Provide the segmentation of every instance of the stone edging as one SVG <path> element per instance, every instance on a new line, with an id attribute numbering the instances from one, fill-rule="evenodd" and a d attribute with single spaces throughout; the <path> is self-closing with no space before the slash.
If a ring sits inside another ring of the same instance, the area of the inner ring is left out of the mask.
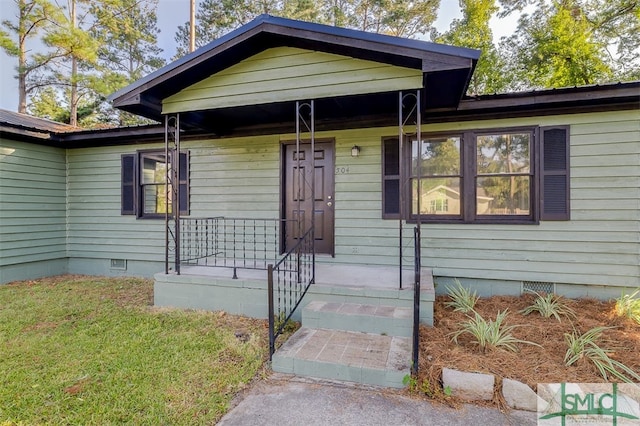
<path id="1" fill-rule="evenodd" d="M 442 377 L 443 387 L 451 389 L 453 395 L 460 398 L 471 401 L 478 400 L 491 400 L 493 397 L 494 388 L 496 377 L 491 374 L 462 372 L 454 369 L 443 368 L 442 373 Z M 501 393 L 508 406 L 514 409 L 530 411 L 536 412 L 538 395 L 527 385 L 515 380 L 504 378 L 502 381 L 502 386 Z"/>

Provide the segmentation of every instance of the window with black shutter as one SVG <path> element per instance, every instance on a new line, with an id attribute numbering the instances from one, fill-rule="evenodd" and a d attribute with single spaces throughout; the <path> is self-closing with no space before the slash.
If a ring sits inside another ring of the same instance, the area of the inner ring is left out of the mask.
<path id="1" fill-rule="evenodd" d="M 400 218 L 400 199 L 405 198 L 404 219 L 438 223 L 497 223 L 534 224 L 541 220 L 570 220 L 569 193 L 569 126 L 536 127 L 471 130 L 455 133 L 423 134 L 423 141 L 407 140 L 405 152 L 400 152 L 398 138 L 383 138 L 382 143 L 382 217 L 386 219 Z M 409 166 L 401 179 L 400 161 Z M 405 190 L 404 197 L 400 197 L 400 190 Z M 401 184 L 403 178 L 408 184 Z"/>
<path id="2" fill-rule="evenodd" d="M 121 183 L 122 187 L 121 192 L 121 215 L 136 215 L 136 176 L 137 154 L 123 154 L 121 160 Z"/>
<path id="3" fill-rule="evenodd" d="M 540 204 L 541 208 L 540 215 L 540 220 L 570 220 L 569 165 L 569 126 L 557 126 L 555 127 L 540 127 L 541 143 L 541 150 L 540 183 L 541 187 L 540 194 Z"/>
<path id="4" fill-rule="evenodd" d="M 126 154 L 122 156 L 122 183 L 121 196 L 122 202 L 121 211 L 122 215 L 135 215 L 141 218 L 164 218 L 168 204 L 170 213 L 172 205 L 172 199 L 167 205 L 167 193 L 171 196 L 172 192 L 167 190 L 166 184 L 167 164 L 164 150 L 150 151 L 140 151 L 135 154 Z M 180 187 L 179 196 L 180 214 L 189 215 L 189 157 L 188 152 L 181 152 L 179 156 L 179 183 Z"/>
<path id="5" fill-rule="evenodd" d="M 382 155 L 382 185 L 383 189 L 382 200 L 382 217 L 388 219 L 399 218 L 400 210 L 400 153 L 399 140 L 396 136 L 395 138 L 387 138 L 382 141 L 382 146 L 383 150 Z"/>

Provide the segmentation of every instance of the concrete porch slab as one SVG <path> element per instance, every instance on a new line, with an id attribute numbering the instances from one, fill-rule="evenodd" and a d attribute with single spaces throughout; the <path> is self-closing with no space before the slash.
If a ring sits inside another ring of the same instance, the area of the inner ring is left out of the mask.
<path id="1" fill-rule="evenodd" d="M 236 269 L 238 279 L 233 279 L 233 269 L 217 267 L 193 266 L 183 267 L 181 275 L 160 273 L 155 275 L 154 294 L 154 305 L 159 306 L 209 310 L 214 311 L 223 310 L 233 314 L 245 315 L 256 318 L 268 318 L 267 295 L 267 272 L 263 270 Z M 413 307 L 413 285 L 407 285 L 400 289 L 398 283 L 398 267 L 366 265 L 333 265 L 318 263 L 316 267 L 316 280 L 302 300 L 300 308 L 314 300 L 326 302 L 363 304 L 376 306 Z M 429 325 L 433 325 L 433 304 L 435 297 L 431 269 L 424 268 L 422 276 L 420 322 Z M 292 315 L 295 321 L 301 321 L 301 308 Z M 413 275 L 406 271 L 405 276 Z"/>
<path id="2" fill-rule="evenodd" d="M 397 266 L 338 264 L 316 263 L 315 285 L 380 289 L 400 289 L 400 274 Z M 234 269 L 229 267 L 191 266 L 183 266 L 180 271 L 184 275 L 196 275 L 220 278 L 233 278 Z M 238 280 L 266 280 L 266 270 L 260 269 L 246 269 L 236 268 L 236 275 Z M 402 289 L 413 289 L 414 273 L 413 269 L 404 269 L 402 276 Z M 423 288 L 433 287 L 432 272 L 429 268 L 422 268 L 422 280 Z"/>

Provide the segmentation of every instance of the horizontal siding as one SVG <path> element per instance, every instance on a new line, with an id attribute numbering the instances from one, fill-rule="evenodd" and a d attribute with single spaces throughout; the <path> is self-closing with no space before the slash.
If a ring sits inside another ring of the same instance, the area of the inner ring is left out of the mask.
<path id="1" fill-rule="evenodd" d="M 477 279 L 546 281 L 564 283 L 622 286 L 640 286 L 640 131 L 636 111 L 522 118 L 487 122 L 445 123 L 425 126 L 424 132 L 452 131 L 483 128 L 544 125 L 571 125 L 571 222 L 542 222 L 537 225 L 477 225 L 433 224 L 423 225 L 423 263 L 437 275 Z M 158 261 L 163 259 L 164 238 L 162 221 L 136 219 L 120 215 L 120 154 L 136 151 L 136 146 L 69 149 L 68 205 L 68 254 L 76 258 L 120 259 Z M 211 216 L 277 218 L 280 210 L 280 166 L 281 142 L 294 139 L 294 134 L 190 141 L 182 143 L 191 153 L 191 215 L 197 217 Z M 317 138 L 336 138 L 335 206 L 336 258 L 319 257 L 321 262 L 380 264 L 395 265 L 398 260 L 398 221 L 381 219 L 381 137 L 397 135 L 396 127 L 318 133 Z M 412 224 L 405 224 L 404 253 L 410 259 Z M 361 155 L 356 158 L 349 156 L 353 145 L 361 146 Z"/>
<path id="2" fill-rule="evenodd" d="M 425 126 L 424 132 L 457 131 L 470 129 L 543 125 L 571 125 L 571 194 L 572 220 L 567 222 L 542 222 L 537 225 L 475 225 L 431 224 L 423 225 L 423 264 L 434 269 L 436 275 L 483 279 L 544 281 L 565 283 L 625 286 L 640 286 L 640 126 L 637 119 L 637 111 L 522 118 L 487 122 L 445 123 Z M 397 128 L 337 132 L 333 135 L 337 138 L 336 168 L 344 170 L 336 175 L 336 262 L 383 264 L 398 264 L 398 221 L 380 219 L 381 191 L 380 173 L 381 165 L 380 137 L 396 135 Z M 411 257 L 412 224 L 405 224 L 404 253 L 407 260 Z M 353 144 L 362 147 L 360 158 L 352 158 L 348 155 Z M 318 137 L 332 136 L 322 132 Z"/>
<path id="3" fill-rule="evenodd" d="M 164 257 L 164 220 L 147 220 L 137 219 L 133 216 L 121 216 L 121 155 L 125 153 L 135 153 L 137 149 L 164 148 L 163 144 L 139 146 L 109 147 L 74 149 L 68 151 L 68 254 L 70 258 L 81 259 L 88 258 L 106 261 L 110 259 L 124 259 L 132 261 L 162 261 Z"/>
<path id="4" fill-rule="evenodd" d="M 0 268 L 33 262 L 41 262 L 66 258 L 66 150 L 0 139 Z M 6 281 L 0 276 L 0 282 Z M 34 268 L 33 265 L 24 268 Z"/>
<path id="5" fill-rule="evenodd" d="M 163 100 L 163 113 L 170 113 L 251 105 L 306 99 L 312 99 L 368 93 L 413 89 L 422 87 L 422 71 L 418 70 L 321 52 L 289 47 L 279 47 L 268 49 L 241 62 L 215 74 Z"/>
<path id="6" fill-rule="evenodd" d="M 69 211 L 69 256 L 79 258 L 110 259 L 114 258 L 141 261 L 162 261 L 164 257 L 164 220 L 137 220 L 134 216 L 120 216 L 120 161 L 122 153 L 134 153 L 138 148 L 149 149 L 154 146 L 139 146 L 76 149 L 69 151 Z M 247 139 L 227 139 L 208 141 L 183 142 L 183 147 L 190 151 L 190 177 L 191 215 L 201 217 L 211 216 L 277 218 L 279 201 L 279 143 L 276 136 Z"/>

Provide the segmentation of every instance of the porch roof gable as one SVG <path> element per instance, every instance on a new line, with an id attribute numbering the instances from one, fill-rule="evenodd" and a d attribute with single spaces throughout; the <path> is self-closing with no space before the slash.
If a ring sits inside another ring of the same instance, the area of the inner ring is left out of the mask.
<path id="1" fill-rule="evenodd" d="M 267 49 L 275 47 L 289 47 L 321 52 L 418 70 L 423 74 L 423 86 L 427 86 L 428 93 L 425 97 L 424 108 L 440 107 L 449 108 L 456 107 L 464 95 L 470 78 L 480 54 L 478 50 L 451 46 L 306 22 L 265 15 L 261 15 L 249 23 L 156 71 L 108 97 L 117 108 L 160 121 L 162 116 L 162 100 L 180 91 Z"/>

